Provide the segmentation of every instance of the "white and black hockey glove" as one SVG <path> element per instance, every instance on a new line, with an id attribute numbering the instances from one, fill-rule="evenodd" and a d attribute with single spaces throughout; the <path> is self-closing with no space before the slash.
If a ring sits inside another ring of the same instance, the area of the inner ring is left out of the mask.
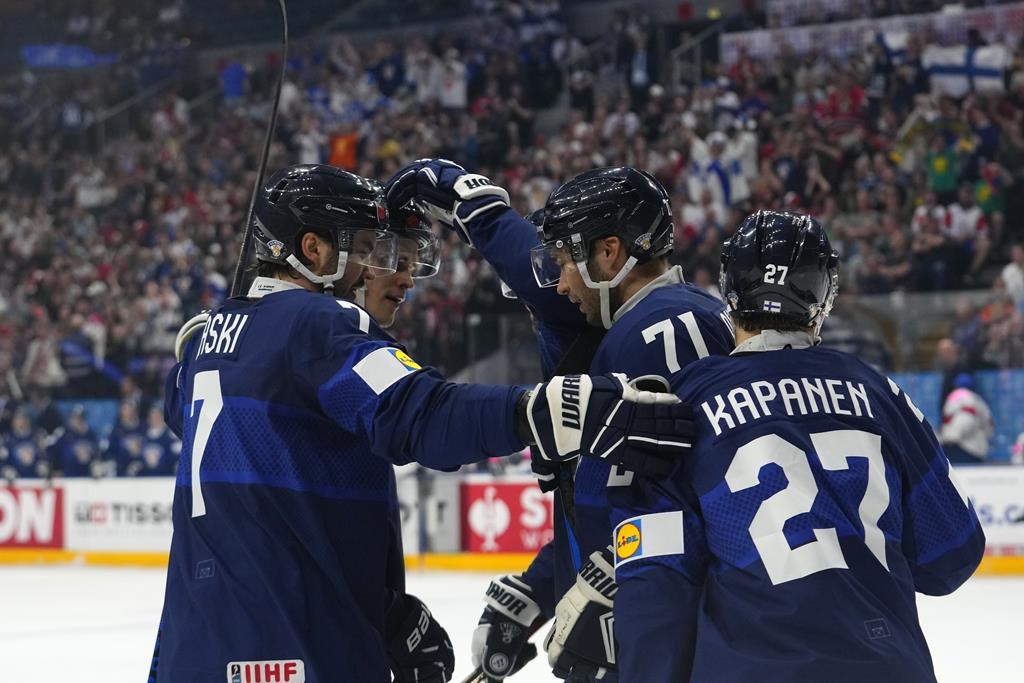
<path id="1" fill-rule="evenodd" d="M 472 246 L 468 225 L 476 217 L 495 208 L 509 207 L 509 196 L 505 189 L 495 185 L 487 177 L 468 172 L 461 166 L 445 159 L 419 159 L 401 169 L 386 183 L 386 195 L 389 206 L 406 206 L 412 202 L 418 203 L 433 218 L 454 229 L 462 240 Z"/>
<path id="2" fill-rule="evenodd" d="M 388 661 L 396 683 L 445 683 L 452 678 L 454 669 L 454 651 L 447 632 L 433 617 L 423 602 L 411 594 L 397 594 L 388 612 L 386 622 L 386 643 L 388 651 Z"/>
<path id="3" fill-rule="evenodd" d="M 493 580 L 486 591 L 485 600 L 486 606 L 473 634 L 472 643 L 472 660 L 475 667 L 479 667 L 488 681 L 500 681 L 518 671 L 537 654 L 536 646 L 528 642 L 532 632 L 531 625 L 539 619 L 543 619 L 540 608 L 533 596 L 532 590 L 520 576 L 505 576 Z"/>
<path id="4" fill-rule="evenodd" d="M 616 647 L 613 628 L 613 605 L 617 587 L 614 576 L 610 545 L 606 550 L 593 552 L 577 576 L 575 584 L 569 589 L 556 606 L 555 623 L 544 643 L 554 675 L 560 679 L 581 680 L 614 679 L 616 666 Z"/>
<path id="5" fill-rule="evenodd" d="M 669 473 L 679 456 L 689 452 L 695 432 L 692 410 L 667 390 L 667 382 L 660 378 L 642 377 L 629 383 L 623 374 L 609 374 L 598 376 L 576 375 L 558 376 L 546 383 L 537 385 L 526 400 L 524 408 L 532 442 L 544 460 L 563 462 L 584 455 L 649 476 L 663 476 Z M 646 384 L 661 391 L 643 390 L 637 387 Z"/>
<path id="6" fill-rule="evenodd" d="M 176 361 L 180 362 L 183 360 L 185 347 L 192 336 L 203 329 L 207 323 L 210 316 L 209 311 L 203 311 L 186 322 L 179 330 L 176 336 L 174 344 L 174 349 Z"/>

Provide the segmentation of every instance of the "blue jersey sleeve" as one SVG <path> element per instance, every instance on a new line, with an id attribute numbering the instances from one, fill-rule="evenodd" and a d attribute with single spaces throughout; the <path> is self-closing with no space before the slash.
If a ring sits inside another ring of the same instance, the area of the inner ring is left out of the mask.
<path id="1" fill-rule="evenodd" d="M 298 345 L 291 372 L 315 388 L 321 409 L 336 423 L 348 432 L 368 436 L 373 453 L 398 465 L 416 461 L 430 468 L 449 470 L 493 456 L 503 456 L 525 447 L 516 433 L 515 405 L 524 390 L 517 387 L 449 383 L 432 368 L 422 368 L 386 335 L 378 330 L 362 309 L 342 304 L 339 309 L 317 307 L 303 324 L 304 335 L 327 337 L 329 343 Z M 309 356 L 309 348 L 320 349 L 317 356 Z"/>
<path id="2" fill-rule="evenodd" d="M 956 477 L 932 429 L 910 397 L 889 379 L 889 384 L 899 421 L 895 425 L 907 436 L 902 446 L 905 495 L 903 501 L 903 552 L 909 563 L 916 591 L 930 595 L 944 595 L 952 592 L 971 576 L 979 564 L 984 553 L 985 538 L 974 508 Z"/>
<path id="3" fill-rule="evenodd" d="M 532 272 L 530 250 L 539 244 L 536 227 L 508 208 L 484 212 L 470 221 L 468 228 L 473 245 L 529 310 L 535 322 L 542 364 L 546 373 L 550 373 L 575 339 L 587 326 L 584 316 L 566 297 L 559 295 L 554 287 L 540 288 Z"/>

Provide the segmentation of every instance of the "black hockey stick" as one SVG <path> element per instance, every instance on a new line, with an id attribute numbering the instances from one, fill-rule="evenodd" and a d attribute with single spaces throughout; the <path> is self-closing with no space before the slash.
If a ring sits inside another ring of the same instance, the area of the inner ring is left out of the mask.
<path id="1" fill-rule="evenodd" d="M 485 683 L 490 680 L 483 672 L 482 667 L 478 666 L 467 676 L 460 683 Z M 524 665 L 536 657 L 538 653 L 536 645 L 528 643 L 523 649 L 519 661 Z M 549 618 L 543 615 L 539 615 L 530 625 L 527 632 L 527 638 L 529 639 L 549 621 Z"/>
<path id="2" fill-rule="evenodd" d="M 254 240 L 254 210 L 255 202 L 263 184 L 270 149 L 275 128 L 282 88 L 287 66 L 288 54 L 288 20 L 285 0 L 278 0 L 282 21 L 282 51 L 279 75 L 257 175 L 251 196 L 238 260 L 232 282 L 230 293 L 231 297 L 239 296 L 243 291 L 245 283 L 247 266 L 249 262 Z"/>

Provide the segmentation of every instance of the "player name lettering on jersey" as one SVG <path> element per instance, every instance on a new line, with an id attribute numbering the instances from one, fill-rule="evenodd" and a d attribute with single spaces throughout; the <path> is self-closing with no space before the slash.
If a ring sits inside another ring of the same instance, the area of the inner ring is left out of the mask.
<path id="1" fill-rule="evenodd" d="M 846 380 L 818 378 L 804 378 L 796 379 L 785 378 L 775 381 L 756 381 L 717 395 L 700 405 L 717 436 L 740 425 L 776 414 L 784 414 L 788 416 L 820 414 L 874 418 L 874 413 L 863 383 Z"/>
<path id="2" fill-rule="evenodd" d="M 227 683 L 305 683 L 306 679 L 303 660 L 271 660 L 269 661 L 252 661 L 230 662 L 227 667 Z"/>
<path id="3" fill-rule="evenodd" d="M 250 316 L 246 314 L 232 313 L 218 313 L 208 320 L 201 335 L 196 354 L 196 359 L 203 355 L 229 355 L 234 353 Z"/>

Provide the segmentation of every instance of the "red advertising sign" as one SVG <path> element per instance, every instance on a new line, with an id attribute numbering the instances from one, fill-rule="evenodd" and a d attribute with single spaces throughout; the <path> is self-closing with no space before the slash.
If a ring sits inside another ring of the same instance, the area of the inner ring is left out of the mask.
<path id="1" fill-rule="evenodd" d="M 56 487 L 13 486 L 15 487 L 0 487 L 0 548 L 61 548 L 63 544 L 63 490 Z"/>
<path id="2" fill-rule="evenodd" d="M 474 552 L 535 552 L 553 538 L 553 500 L 551 495 L 541 492 L 533 478 L 510 482 L 505 480 L 479 481 L 470 480 L 462 484 L 461 498 L 462 544 L 463 550 Z"/>

